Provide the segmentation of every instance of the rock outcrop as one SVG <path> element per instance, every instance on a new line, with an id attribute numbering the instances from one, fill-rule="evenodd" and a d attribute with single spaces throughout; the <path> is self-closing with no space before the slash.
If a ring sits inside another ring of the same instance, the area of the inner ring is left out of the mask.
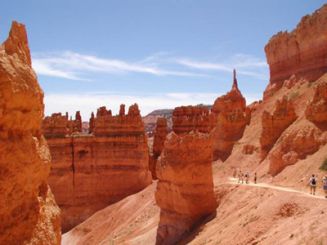
<path id="1" fill-rule="evenodd" d="M 226 94 L 216 99 L 213 106 L 211 110 L 215 117 L 215 127 L 211 134 L 213 139 L 213 159 L 215 160 L 219 159 L 226 160 L 231 153 L 235 142 L 241 138 L 243 134 L 244 130 L 246 126 L 250 121 L 251 114 L 251 110 L 246 107 L 246 101 L 238 88 L 235 69 L 234 71 L 233 84 L 231 91 Z"/>
<path id="2" fill-rule="evenodd" d="M 175 244 L 183 235 L 189 231 L 203 218 L 215 212 L 217 205 L 213 190 L 212 161 L 212 145 L 210 137 L 206 134 L 196 133 L 192 132 L 183 136 L 179 136 L 172 132 L 166 139 L 163 151 L 157 165 L 157 174 L 158 180 L 157 190 L 155 195 L 157 205 L 161 208 L 160 217 L 160 221 L 157 233 L 157 244 Z"/>
<path id="3" fill-rule="evenodd" d="M 305 112 L 306 116 L 306 118 L 324 130 L 327 130 L 327 81 L 318 85 L 315 91 L 315 93 L 313 99 L 307 107 Z"/>
<path id="4" fill-rule="evenodd" d="M 81 133 L 82 131 L 82 119 L 79 111 L 77 111 L 75 115 L 75 120 L 71 119 L 68 119 L 68 114 L 67 112 L 64 116 L 60 113 L 54 113 L 50 116 L 45 117 L 42 124 L 43 132 L 44 136 L 47 138 L 53 137 L 57 138 L 60 137 L 64 137 L 73 133 Z"/>
<path id="5" fill-rule="evenodd" d="M 164 143 L 167 135 L 168 133 L 167 122 L 166 118 L 158 118 L 157 120 L 156 127 L 154 135 L 153 149 L 152 154 L 150 157 L 149 168 L 152 174 L 152 179 L 157 179 L 156 174 L 156 163 L 164 147 Z"/>
<path id="6" fill-rule="evenodd" d="M 61 239 L 60 224 L 60 211 L 55 202 L 47 181 L 50 170 L 50 155 L 46 141 L 41 132 L 41 126 L 44 108 L 43 101 L 43 92 L 38 84 L 36 75 L 31 66 L 31 59 L 25 26 L 13 21 L 8 39 L 0 47 L 0 194 L 0 244 L 60 244 Z"/>
<path id="7" fill-rule="evenodd" d="M 275 109 L 272 115 L 268 112 L 264 111 L 262 115 L 262 130 L 260 139 L 261 151 L 261 161 L 265 158 L 272 147 L 277 140 L 286 128 L 290 125 L 296 120 L 297 116 L 295 113 L 294 107 L 291 101 L 290 102 L 285 95 L 282 99 L 276 102 Z"/>
<path id="8" fill-rule="evenodd" d="M 286 166 L 295 164 L 298 160 L 303 159 L 317 151 L 321 145 L 327 144 L 327 137 L 322 134 L 320 130 L 310 125 L 303 125 L 296 130 L 292 130 L 290 133 L 283 135 L 279 141 L 279 144 L 276 145 L 269 156 L 270 165 L 269 166 L 269 173 L 274 176 L 281 172 Z"/>
<path id="9" fill-rule="evenodd" d="M 324 5 L 323 7 L 313 13 L 302 18 L 301 22 L 297 25 L 296 29 L 289 33 L 287 32 L 280 32 L 271 38 L 269 42 L 265 47 L 265 51 L 270 70 L 270 82 L 265 93 L 265 97 L 270 96 L 273 92 L 281 87 L 284 81 L 294 74 L 299 77 L 305 78 L 310 81 L 314 81 L 327 72 L 327 38 L 326 34 L 327 30 L 327 5 Z"/>
<path id="10" fill-rule="evenodd" d="M 51 187 L 58 203 L 62 210 L 62 223 L 63 231 L 67 231 L 84 220 L 97 211 L 131 194 L 139 191 L 151 183 L 151 175 L 148 164 L 149 160 L 147 141 L 141 116 L 137 105 L 136 104 L 129 107 L 129 111 L 125 115 L 125 107 L 122 105 L 118 116 L 113 116 L 111 112 L 104 107 L 100 107 L 97 111 L 96 117 L 91 116 L 90 123 L 91 134 L 69 134 L 64 137 L 58 137 L 58 134 L 50 135 L 46 135 L 53 160 L 53 165 L 49 181 Z"/>
<path id="11" fill-rule="evenodd" d="M 192 131 L 198 131 L 202 133 L 208 133 L 214 128 L 215 124 L 215 118 L 213 114 L 211 114 L 208 108 L 204 106 L 183 106 L 179 107 L 176 107 L 173 112 L 173 119 L 172 117 L 173 125 L 173 131 L 179 135 L 186 134 Z"/>

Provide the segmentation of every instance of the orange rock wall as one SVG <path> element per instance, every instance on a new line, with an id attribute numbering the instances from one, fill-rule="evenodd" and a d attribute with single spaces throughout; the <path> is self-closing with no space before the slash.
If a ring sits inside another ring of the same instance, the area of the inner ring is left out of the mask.
<path id="1" fill-rule="evenodd" d="M 99 108 L 97 115 L 94 119 L 94 134 L 84 134 L 67 136 L 63 138 L 48 137 L 48 142 L 53 160 L 53 166 L 49 182 L 58 203 L 62 210 L 62 220 L 63 231 L 67 231 L 83 221 L 97 211 L 131 194 L 139 191 L 151 183 L 151 176 L 148 165 L 149 160 L 147 142 L 142 122 L 137 105 L 131 106 L 127 115 L 121 112 L 120 115 L 113 116 L 107 111 L 105 107 Z"/>
<path id="2" fill-rule="evenodd" d="M 212 143 L 208 134 L 192 133 L 183 136 L 179 136 L 174 133 L 168 135 L 161 157 L 158 159 L 157 170 L 158 183 L 155 195 L 157 205 L 160 207 L 160 220 L 157 235 L 157 244 L 174 244 L 199 221 L 212 213 L 216 211 L 217 203 L 214 194 L 213 187 L 212 164 Z"/>
<path id="3" fill-rule="evenodd" d="M 75 120 L 69 119 L 68 118 L 68 114 L 67 112 L 64 116 L 60 113 L 54 113 L 50 116 L 45 117 L 42 124 L 43 132 L 43 133 L 47 138 L 54 137 L 64 137 L 73 133 L 78 133 L 82 132 L 82 119 L 79 111 L 77 111 L 75 116 Z"/>
<path id="4" fill-rule="evenodd" d="M 153 151 L 150 155 L 149 167 L 152 174 L 152 179 L 157 179 L 156 174 L 156 163 L 164 147 L 164 143 L 168 132 L 167 122 L 166 118 L 158 118 L 157 120 L 155 132 L 154 134 Z"/>
<path id="5" fill-rule="evenodd" d="M 213 141 L 213 159 L 215 160 L 219 159 L 226 160 L 231 153 L 235 142 L 241 138 L 243 134 L 244 130 L 246 126 L 250 121 L 251 113 L 251 109 L 247 108 L 245 99 L 238 88 L 236 77 L 236 73 L 234 70 L 234 79 L 232 89 L 227 94 L 217 98 L 211 110 L 215 117 L 215 127 L 211 134 Z"/>
<path id="6" fill-rule="evenodd" d="M 265 51 L 270 70 L 270 86 L 275 85 L 279 88 L 284 81 L 294 74 L 300 77 L 303 77 L 311 81 L 314 81 L 327 72 L 327 5 L 324 6 L 311 15 L 308 15 L 302 18 L 301 22 L 297 25 L 296 29 L 291 32 L 280 32 L 271 38 L 269 42 L 265 47 Z"/>
<path id="7" fill-rule="evenodd" d="M 316 125 L 324 130 L 327 130 L 327 80 L 323 83 L 319 84 L 315 90 L 315 93 L 313 99 L 309 104 L 306 109 L 305 114 L 306 114 L 306 118 L 316 124 Z"/>
<path id="8" fill-rule="evenodd" d="M 210 112 L 208 108 L 201 106 L 183 106 L 179 107 L 176 107 L 173 112 L 173 119 L 172 117 L 173 125 L 173 131 L 177 134 L 185 134 L 192 131 L 198 131 L 202 133 L 209 133 L 215 125 L 215 118 Z"/>
<path id="9" fill-rule="evenodd" d="M 36 75 L 31 66 L 30 51 L 28 47 L 27 34 L 24 25 L 13 22 L 8 39 L 0 47 L 0 191 L 1 195 L 0 202 L 0 244 L 60 244 L 61 239 L 60 226 L 60 211 L 55 202 L 47 181 L 50 170 L 50 153 L 46 142 L 41 132 L 41 126 L 44 108 L 43 99 L 43 92 L 38 84 Z"/>
<path id="10" fill-rule="evenodd" d="M 283 99 L 276 102 L 275 109 L 272 115 L 265 111 L 263 112 L 262 117 L 262 131 L 260 139 L 261 151 L 261 159 L 264 159 L 277 140 L 286 128 L 290 125 L 296 120 L 297 116 L 295 113 L 294 107 L 291 101 L 290 101 L 284 96 Z"/>

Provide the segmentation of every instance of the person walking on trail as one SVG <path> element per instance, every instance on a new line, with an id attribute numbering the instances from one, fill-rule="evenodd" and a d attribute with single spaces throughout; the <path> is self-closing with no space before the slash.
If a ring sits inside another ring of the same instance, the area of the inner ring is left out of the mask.
<path id="1" fill-rule="evenodd" d="M 256 185 L 257 181 L 257 173 L 255 171 L 254 178 L 254 182 Z"/>
<path id="2" fill-rule="evenodd" d="M 249 182 L 249 174 L 250 173 L 246 172 L 245 177 L 246 184 L 250 183 Z"/>
<path id="3" fill-rule="evenodd" d="M 238 174 L 238 183 L 242 183 L 242 185 L 244 181 L 243 177 L 243 174 L 241 170 L 240 170 Z"/>
<path id="4" fill-rule="evenodd" d="M 315 195 L 316 190 L 317 180 L 316 176 L 313 174 L 312 173 L 312 177 L 311 175 L 309 182 L 310 188 L 310 194 Z"/>
<path id="5" fill-rule="evenodd" d="M 323 181 L 323 189 L 325 194 L 325 198 L 327 198 L 327 175 L 325 175 L 322 181 Z"/>

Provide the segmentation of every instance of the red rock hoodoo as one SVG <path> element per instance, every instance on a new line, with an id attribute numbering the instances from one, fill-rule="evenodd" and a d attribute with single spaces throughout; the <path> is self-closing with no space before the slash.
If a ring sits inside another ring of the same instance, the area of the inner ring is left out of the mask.
<path id="1" fill-rule="evenodd" d="M 164 147 L 164 143 L 168 132 L 167 122 L 166 118 L 158 118 L 157 120 L 156 127 L 154 135 L 153 150 L 152 154 L 150 157 L 149 167 L 152 174 L 152 179 L 157 179 L 156 174 L 156 163 Z"/>
<path id="2" fill-rule="evenodd" d="M 281 172 L 286 166 L 295 164 L 298 160 L 306 158 L 306 156 L 310 155 L 314 153 L 318 150 L 320 146 L 326 144 L 327 140 L 322 136 L 321 131 L 314 127 L 310 125 L 304 125 L 298 130 L 289 132 L 288 134 L 283 135 L 279 141 L 279 144 L 276 145 L 269 156 L 270 163 L 269 166 L 269 173 L 274 176 Z"/>
<path id="3" fill-rule="evenodd" d="M 208 133 L 212 130 L 215 125 L 215 118 L 213 114 L 211 114 L 208 108 L 203 106 L 182 106 L 180 107 L 176 107 L 173 112 L 173 119 L 172 117 L 173 125 L 172 129 L 175 133 L 179 135 L 186 134 L 192 131 L 198 131 L 202 133 Z"/>
<path id="4" fill-rule="evenodd" d="M 276 102 L 275 109 L 272 115 L 265 111 L 263 112 L 262 117 L 262 130 L 260 139 L 261 151 L 261 159 L 263 160 L 267 155 L 270 150 L 273 146 L 284 130 L 296 120 L 297 116 L 295 113 L 294 107 L 291 101 L 288 100 L 286 96 L 284 96 L 283 99 Z"/>
<path id="5" fill-rule="evenodd" d="M 265 46 L 265 51 L 270 70 L 270 83 L 265 93 L 265 97 L 270 95 L 281 87 L 284 81 L 294 74 L 299 77 L 302 77 L 310 81 L 314 81 L 327 72 L 327 5 L 324 6 L 311 15 L 308 15 L 302 18 L 301 22 L 297 25 L 296 29 L 289 33 L 287 32 L 280 32 L 271 38 L 270 42 Z"/>
<path id="6" fill-rule="evenodd" d="M 46 138 L 55 137 L 64 137 L 73 133 L 81 133 L 82 131 L 82 121 L 81 116 L 79 111 L 77 111 L 75 116 L 75 120 L 70 119 L 69 121 L 67 112 L 64 116 L 60 113 L 54 113 L 50 116 L 45 117 L 42 124 L 43 132 L 43 133 Z"/>
<path id="7" fill-rule="evenodd" d="M 1 195 L 0 202 L 0 244 L 60 244 L 61 239 L 60 224 L 60 211 L 48 186 L 47 181 L 50 170 L 50 154 L 46 141 L 41 132 L 41 126 L 44 108 L 43 101 L 43 92 L 39 86 L 36 75 L 31 66 L 31 60 L 26 31 L 24 25 L 13 22 L 8 39 L 0 47 L 0 191 Z"/>
<path id="8" fill-rule="evenodd" d="M 306 118 L 325 130 L 327 130 L 327 80 L 326 82 L 319 84 L 316 89 L 315 92 L 313 99 L 307 107 L 306 112 L 305 110 Z"/>
<path id="9" fill-rule="evenodd" d="M 219 159 L 226 160 L 231 153 L 235 142 L 241 138 L 243 134 L 244 130 L 246 126 L 250 121 L 251 114 L 251 110 L 246 107 L 246 101 L 238 88 L 235 69 L 232 89 L 227 94 L 216 99 L 213 106 L 211 110 L 214 115 L 216 119 L 215 123 L 216 127 L 214 129 L 211 134 L 213 139 L 213 159 L 215 160 Z"/>
<path id="10" fill-rule="evenodd" d="M 139 191 L 151 183 L 151 175 L 148 164 L 149 159 L 147 141 L 141 116 L 137 104 L 130 106 L 128 113 L 126 116 L 122 105 L 119 115 L 113 116 L 111 112 L 104 107 L 100 107 L 97 112 L 96 117 L 91 116 L 90 122 L 90 126 L 92 134 L 67 134 L 63 137 L 54 131 L 54 135 L 46 135 L 53 160 L 53 165 L 49 181 L 51 187 L 58 203 L 62 210 L 62 223 L 63 231 L 66 231 L 83 221 L 97 211 L 131 194 Z"/>
<path id="11" fill-rule="evenodd" d="M 183 136 L 179 136 L 172 132 L 166 139 L 163 151 L 157 165 L 157 174 L 158 180 L 157 190 L 155 195 L 157 204 L 161 208 L 160 217 L 160 221 L 157 233 L 157 244 L 174 244 L 199 221 L 216 210 L 217 204 L 214 194 L 213 187 L 212 164 L 212 155 L 211 140 L 208 134 L 203 134 L 196 132 L 192 132 Z"/>

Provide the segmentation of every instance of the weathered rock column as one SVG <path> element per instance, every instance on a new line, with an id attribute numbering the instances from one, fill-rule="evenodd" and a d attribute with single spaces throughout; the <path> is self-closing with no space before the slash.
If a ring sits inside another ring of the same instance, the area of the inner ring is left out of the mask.
<path id="1" fill-rule="evenodd" d="M 217 204 L 214 194 L 213 188 L 212 165 L 212 145 L 209 136 L 205 134 L 191 132 L 191 133 L 183 136 L 179 136 L 174 133 L 169 134 L 162 152 L 157 164 L 157 174 L 158 180 L 157 190 L 155 195 L 157 204 L 161 208 L 160 221 L 157 233 L 157 244 L 174 244 L 186 233 L 192 229 L 196 224 L 216 210 Z"/>

